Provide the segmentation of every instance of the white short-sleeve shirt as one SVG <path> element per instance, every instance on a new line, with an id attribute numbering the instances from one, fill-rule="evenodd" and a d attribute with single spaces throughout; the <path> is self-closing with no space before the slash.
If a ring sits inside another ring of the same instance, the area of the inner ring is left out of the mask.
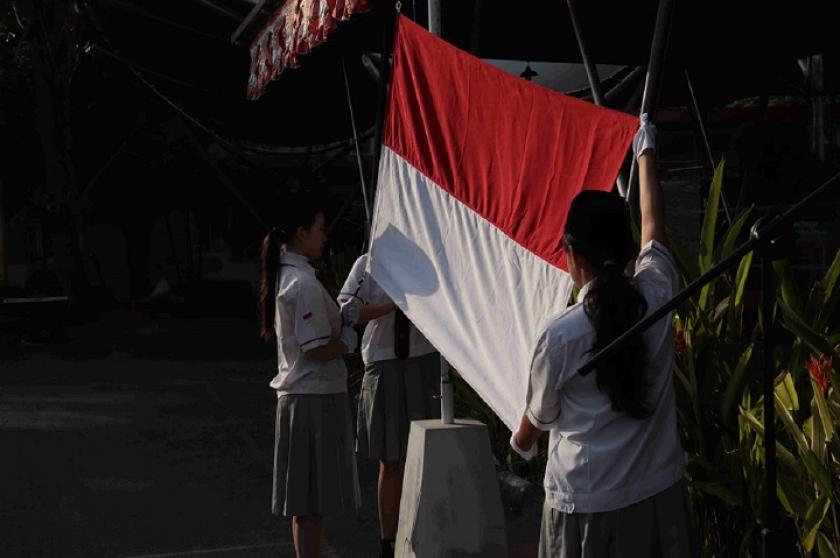
<path id="1" fill-rule="evenodd" d="M 584 311 L 582 303 L 577 303 L 549 320 L 538 339 L 531 367 L 526 414 L 534 427 L 550 431 L 549 452 L 544 484 L 548 503 L 561 512 L 593 513 L 613 510 L 628 506 L 665 490 L 682 478 L 685 466 L 685 455 L 678 436 L 673 375 L 674 346 L 671 315 L 665 316 L 643 334 L 648 363 L 645 373 L 649 388 L 646 399 L 655 411 L 648 419 L 636 419 L 627 414 L 614 411 L 609 397 L 598 389 L 594 372 L 582 377 L 577 370 L 594 355 L 589 352 L 595 340 L 595 331 Z M 648 314 L 671 298 L 678 288 L 678 276 L 672 256 L 661 243 L 653 241 L 643 247 L 636 261 L 633 283 L 648 302 Z M 585 285 L 578 299 L 582 301 L 590 285 Z"/>
<path id="2" fill-rule="evenodd" d="M 314 270 L 304 256 L 290 252 L 285 252 L 280 255 L 278 274 L 275 314 L 275 328 L 278 352 L 278 372 L 270 384 L 280 395 L 293 394 L 326 394 L 347 392 L 347 370 L 343 358 L 326 361 L 318 361 L 307 355 L 306 351 L 325 345 L 340 336 L 341 322 L 338 306 L 317 278 Z"/>
<path id="3" fill-rule="evenodd" d="M 367 323 L 362 341 L 362 357 L 366 364 L 396 358 L 394 343 L 395 312 L 391 312 Z M 362 304 L 380 305 L 391 301 L 385 292 L 374 280 L 366 270 L 367 254 L 363 254 L 355 262 L 342 288 L 338 298 L 342 303 L 354 297 L 358 298 Z M 436 351 L 433 345 L 412 324 L 410 328 L 409 347 L 409 357 L 415 357 L 431 353 Z"/>

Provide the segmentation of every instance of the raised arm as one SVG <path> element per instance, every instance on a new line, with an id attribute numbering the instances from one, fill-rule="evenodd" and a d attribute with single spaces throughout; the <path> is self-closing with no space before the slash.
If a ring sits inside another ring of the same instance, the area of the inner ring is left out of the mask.
<path id="1" fill-rule="evenodd" d="M 654 240 L 664 244 L 666 241 L 664 211 L 664 199 L 659 180 L 655 157 L 655 143 L 656 129 L 654 125 L 649 122 L 646 114 L 641 117 L 641 126 L 633 141 L 633 150 L 638 160 L 639 178 L 639 199 L 641 219 L 641 242 L 642 246 L 646 245 L 649 241 Z"/>

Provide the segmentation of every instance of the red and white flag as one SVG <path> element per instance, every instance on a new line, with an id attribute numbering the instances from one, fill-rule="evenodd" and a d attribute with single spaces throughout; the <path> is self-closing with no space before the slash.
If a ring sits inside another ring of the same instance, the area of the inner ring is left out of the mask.
<path id="1" fill-rule="evenodd" d="M 530 362 L 542 321 L 565 308 L 573 284 L 565 268 L 562 233 L 571 199 L 583 189 L 610 190 L 638 125 L 636 118 L 566 96 L 509 75 L 442 41 L 403 16 L 397 19 L 392 77 L 380 164 L 369 264 L 372 276 L 511 430 L 517 426 L 524 408 Z"/>

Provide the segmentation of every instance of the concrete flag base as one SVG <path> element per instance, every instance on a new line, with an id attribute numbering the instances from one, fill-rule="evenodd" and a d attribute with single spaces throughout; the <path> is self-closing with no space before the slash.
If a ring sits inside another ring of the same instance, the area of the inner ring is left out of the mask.
<path id="1" fill-rule="evenodd" d="M 455 557 L 479 556 L 489 558 L 507 556 L 507 542 L 500 493 L 486 426 L 477 420 L 457 420 L 452 424 L 444 424 L 439 420 L 413 421 L 411 425 L 402 492 L 395 555 L 400 558 Z"/>

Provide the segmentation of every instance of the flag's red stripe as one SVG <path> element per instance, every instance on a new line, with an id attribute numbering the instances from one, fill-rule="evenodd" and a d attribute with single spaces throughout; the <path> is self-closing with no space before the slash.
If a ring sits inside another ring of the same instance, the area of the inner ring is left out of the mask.
<path id="1" fill-rule="evenodd" d="M 493 67 L 431 35 L 408 19 L 400 16 L 396 33 L 393 76 L 383 143 L 432 180 L 533 253 L 555 265 L 565 268 L 561 240 L 567 209 L 575 194 L 585 188 L 610 190 L 639 121 L 633 117 L 584 102 L 535 85 Z"/>

